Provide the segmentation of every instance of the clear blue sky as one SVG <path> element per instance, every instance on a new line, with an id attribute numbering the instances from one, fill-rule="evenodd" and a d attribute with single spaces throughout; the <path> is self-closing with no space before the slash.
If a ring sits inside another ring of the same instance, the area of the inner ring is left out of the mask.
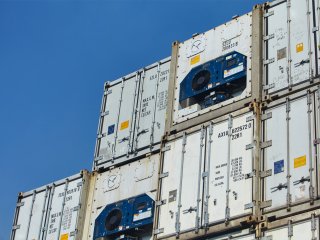
<path id="1" fill-rule="evenodd" d="M 76 173 L 83 169 L 91 169 L 100 104 L 104 81 L 115 79 L 170 55 L 171 41 L 188 39 L 193 33 L 202 32 L 230 20 L 232 16 L 247 13 L 259 0 L 111 0 L 78 1 L 74 0 L 56 0 L 10 1 L 0 0 L 0 159 L 0 184 L 1 188 L 0 209 L 0 240 L 9 239 L 17 193 L 29 190 Z"/>

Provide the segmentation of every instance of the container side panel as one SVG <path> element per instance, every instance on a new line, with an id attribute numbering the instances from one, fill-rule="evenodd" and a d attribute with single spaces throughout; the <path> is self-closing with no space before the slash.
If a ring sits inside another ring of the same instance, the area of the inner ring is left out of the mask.
<path id="1" fill-rule="evenodd" d="M 264 149 L 264 162 L 265 170 L 272 169 L 272 176 L 266 178 L 265 185 L 265 200 L 272 200 L 272 207 L 278 207 L 286 204 L 286 194 L 287 192 L 285 187 L 280 187 L 286 184 L 287 168 L 287 135 L 286 112 L 286 105 L 282 105 L 275 108 L 267 110 L 265 114 L 272 113 L 272 118 L 264 121 L 264 141 L 268 141 L 272 140 L 272 146 L 268 148 Z"/>
<path id="2" fill-rule="evenodd" d="M 128 154 L 130 151 L 131 145 L 130 141 L 131 137 L 131 126 L 135 120 L 132 116 L 134 116 L 134 112 L 135 106 L 134 107 L 136 92 L 136 86 L 137 82 L 136 82 L 134 77 L 128 79 L 124 82 L 124 86 L 122 96 L 118 127 L 117 130 L 118 132 L 116 141 L 114 157 L 116 158 Z"/>
<path id="3" fill-rule="evenodd" d="M 101 135 L 102 134 L 106 135 L 100 139 L 100 144 L 97 158 L 98 157 L 103 155 L 103 161 L 109 161 L 112 159 L 114 146 L 115 146 L 115 138 L 117 134 L 118 124 L 118 116 L 122 90 L 121 83 L 111 86 L 107 91 L 107 97 L 105 107 L 105 115 L 103 118 L 103 123 Z"/>
<path id="4" fill-rule="evenodd" d="M 163 159 L 163 173 L 168 173 L 169 175 L 161 180 L 161 200 L 166 200 L 166 204 L 160 206 L 159 208 L 158 227 L 159 229 L 163 228 L 165 231 L 157 236 L 160 237 L 175 233 L 175 223 L 176 217 L 178 196 L 179 184 L 179 179 L 181 170 L 180 168 L 181 164 L 182 142 L 181 138 L 171 142 L 165 144 L 165 148 L 170 147 L 170 150 L 164 152 Z"/>
<path id="5" fill-rule="evenodd" d="M 309 157 L 313 155 L 309 151 L 309 146 L 310 140 L 308 134 L 308 112 L 307 97 L 294 101 L 291 104 L 289 129 L 290 135 L 289 141 L 290 141 L 289 147 L 290 155 L 290 172 L 291 178 L 290 180 L 292 192 L 292 202 L 298 202 L 309 198 L 309 193 L 310 181 L 299 181 L 302 179 L 310 179 L 310 175 L 309 171 L 310 167 L 310 161 Z M 311 123 L 312 127 L 314 125 Z"/>
<path id="6" fill-rule="evenodd" d="M 286 2 L 285 2 L 269 10 L 265 13 L 274 13 L 266 19 L 268 28 L 267 27 L 267 32 L 268 36 L 274 33 L 274 37 L 266 41 L 266 47 L 267 57 L 269 61 L 273 60 L 275 61 L 266 65 L 267 69 L 267 84 L 271 86 L 274 85 L 274 87 L 268 92 L 276 91 L 288 87 L 288 76 L 287 71 L 288 65 L 287 56 L 288 52 L 287 45 L 288 41 L 287 26 L 287 9 Z"/>
<path id="7" fill-rule="evenodd" d="M 76 239 L 73 234 L 77 227 L 76 225 L 78 214 L 79 209 L 78 209 L 80 202 L 79 203 L 82 186 L 82 178 L 68 182 L 56 187 L 55 186 L 53 197 L 51 209 L 48 221 L 48 230 L 46 240 L 55 239 Z"/>
<path id="8" fill-rule="evenodd" d="M 143 148 L 152 148 L 153 144 L 159 143 L 163 134 L 164 130 L 165 120 L 165 116 L 167 101 L 168 81 L 169 75 L 170 61 L 162 64 L 159 63 L 159 70 L 157 65 L 150 69 L 146 70 L 141 93 L 140 94 L 138 106 L 140 106 L 138 121 L 135 132 L 135 143 L 134 150 L 138 151 Z"/>
<path id="9" fill-rule="evenodd" d="M 213 130 L 212 142 L 211 147 L 211 159 L 210 170 L 209 168 L 210 174 L 209 193 L 210 197 L 208 206 L 209 216 L 209 221 L 212 222 L 222 221 L 225 219 L 226 201 L 227 179 L 227 173 L 228 151 L 228 121 L 224 121 L 224 122 L 214 125 Z"/>
<path id="10" fill-rule="evenodd" d="M 252 116 L 252 112 L 247 114 L 234 118 L 233 122 L 230 151 L 230 218 L 237 216 L 249 213 L 252 211 L 249 209 L 245 211 L 245 204 L 252 202 L 252 178 L 245 179 L 245 175 L 250 173 L 253 171 L 252 164 L 253 155 L 252 153 L 253 149 L 246 149 L 246 146 L 253 143 L 254 121 L 247 121 L 247 117 Z"/>

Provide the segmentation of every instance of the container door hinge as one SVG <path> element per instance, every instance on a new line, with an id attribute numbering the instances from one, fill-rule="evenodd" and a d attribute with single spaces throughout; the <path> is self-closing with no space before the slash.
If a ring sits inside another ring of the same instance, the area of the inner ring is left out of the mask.
<path id="1" fill-rule="evenodd" d="M 272 176 L 272 169 L 271 169 L 264 171 L 260 171 L 260 176 L 261 178 L 265 178 L 271 176 Z"/>
<path id="2" fill-rule="evenodd" d="M 106 112 L 103 112 L 99 115 L 102 117 L 107 116 L 105 115 L 109 115 L 109 111 L 104 111 Z"/>
<path id="3" fill-rule="evenodd" d="M 274 11 L 270 11 L 268 12 L 264 14 L 263 13 L 264 18 L 270 17 L 270 16 L 274 15 Z"/>
<path id="4" fill-rule="evenodd" d="M 155 202 L 156 207 L 157 206 L 161 206 L 166 204 L 166 199 L 162 200 L 160 200 Z"/>
<path id="5" fill-rule="evenodd" d="M 164 178 L 169 176 L 169 172 L 163 172 L 165 173 L 161 173 L 159 176 L 160 179 Z"/>
<path id="6" fill-rule="evenodd" d="M 155 229 L 154 231 L 154 235 L 156 235 L 160 234 L 164 232 L 164 228 L 158 228 L 160 229 Z"/>
<path id="7" fill-rule="evenodd" d="M 270 113 L 262 114 L 261 116 L 261 120 L 265 120 L 273 118 L 272 117 L 272 112 L 268 112 Z"/>
<path id="8" fill-rule="evenodd" d="M 267 41 L 274 38 L 276 36 L 273 34 L 269 34 L 271 35 L 264 36 L 263 39 L 265 41 Z"/>
<path id="9" fill-rule="evenodd" d="M 74 231 L 70 232 L 70 236 L 75 236 L 77 234 L 78 230 L 77 229 Z"/>
<path id="10" fill-rule="evenodd" d="M 255 202 L 252 202 L 245 204 L 244 207 L 245 210 L 250 209 L 254 207 L 256 203 Z"/>
<path id="11" fill-rule="evenodd" d="M 256 171 L 255 170 L 247 174 L 245 174 L 245 179 L 248 179 L 254 177 L 256 175 Z"/>
<path id="12" fill-rule="evenodd" d="M 255 147 L 256 143 L 255 140 L 253 143 L 249 144 L 246 145 L 246 150 L 253 149 Z"/>
<path id="13" fill-rule="evenodd" d="M 15 230 L 20 229 L 20 225 L 13 225 L 12 229 Z"/>
<path id="14" fill-rule="evenodd" d="M 202 174 L 202 178 L 205 178 L 209 176 L 209 173 L 207 172 L 203 172 Z"/>
<path id="15" fill-rule="evenodd" d="M 19 207 L 24 206 L 24 202 L 19 202 L 18 204 L 17 202 L 17 207 Z"/>
<path id="16" fill-rule="evenodd" d="M 163 148 L 162 149 L 161 151 L 164 152 L 171 150 L 171 145 L 168 145 Z"/>
<path id="17" fill-rule="evenodd" d="M 260 240 L 272 240 L 273 238 L 273 236 L 271 235 L 269 236 L 265 236 L 260 238 Z"/>
<path id="18" fill-rule="evenodd" d="M 272 146 L 272 140 L 268 140 L 270 141 L 261 142 L 260 144 L 260 148 L 264 149 L 265 148 Z"/>
<path id="19" fill-rule="evenodd" d="M 99 156 L 95 158 L 94 159 L 95 162 L 97 162 L 103 159 L 103 155 Z"/>
<path id="20" fill-rule="evenodd" d="M 313 27 L 312 30 L 313 33 L 319 31 L 319 27 L 317 26 L 315 27 Z"/>
<path id="21" fill-rule="evenodd" d="M 320 138 L 316 138 L 318 139 L 314 139 L 313 143 L 315 144 L 313 145 L 317 145 L 320 144 Z"/>
<path id="22" fill-rule="evenodd" d="M 98 134 L 97 138 L 100 139 L 106 136 L 106 133 L 101 133 L 103 134 Z"/>
<path id="23" fill-rule="evenodd" d="M 272 205 L 272 200 L 267 200 L 269 201 L 264 201 L 260 202 L 260 208 L 263 209 L 269 207 L 273 206 Z"/>
<path id="24" fill-rule="evenodd" d="M 105 91 L 104 92 L 104 96 L 108 95 L 112 93 L 112 89 Z"/>
<path id="25" fill-rule="evenodd" d="M 78 182 L 77 185 L 77 187 L 79 187 L 83 185 L 83 182 Z"/>
<path id="26" fill-rule="evenodd" d="M 263 86 L 263 90 L 266 90 L 264 91 L 271 89 L 275 87 L 275 83 L 271 83 L 273 84 L 270 84 Z"/>

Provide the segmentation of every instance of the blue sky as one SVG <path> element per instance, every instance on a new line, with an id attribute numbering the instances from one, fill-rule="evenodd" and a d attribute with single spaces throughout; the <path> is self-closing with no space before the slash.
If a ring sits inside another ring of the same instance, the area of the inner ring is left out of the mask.
<path id="1" fill-rule="evenodd" d="M 0 240 L 9 239 L 16 199 L 18 192 L 30 190 L 76 173 L 83 169 L 91 169 L 100 105 L 104 81 L 115 79 L 170 55 L 173 40 L 186 40 L 194 33 L 204 31 L 230 20 L 232 16 L 243 14 L 251 10 L 254 5 L 263 1 L 253 0 L 98 0 L 89 1 L 65 0 L 36 0 L 30 1 L 0 0 L 0 152 L 1 187 L 0 210 Z"/>

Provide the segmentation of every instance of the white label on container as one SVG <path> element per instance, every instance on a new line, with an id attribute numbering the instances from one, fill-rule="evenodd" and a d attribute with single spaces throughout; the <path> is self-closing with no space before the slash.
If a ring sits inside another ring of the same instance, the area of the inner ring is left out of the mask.
<path id="1" fill-rule="evenodd" d="M 141 220 L 147 218 L 151 217 L 152 213 L 151 214 L 151 210 L 150 210 L 143 212 L 134 214 L 133 221 L 133 222 Z"/>
<path id="2" fill-rule="evenodd" d="M 240 65 L 236 67 L 229 70 L 224 70 L 224 78 L 228 77 L 237 73 L 243 71 L 244 68 L 243 65 Z"/>

